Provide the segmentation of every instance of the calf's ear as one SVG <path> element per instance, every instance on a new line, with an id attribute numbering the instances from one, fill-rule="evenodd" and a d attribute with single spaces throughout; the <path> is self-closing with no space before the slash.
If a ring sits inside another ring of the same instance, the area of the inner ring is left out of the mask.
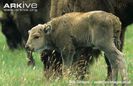
<path id="1" fill-rule="evenodd" d="M 52 27 L 49 23 L 49 25 L 46 25 L 46 29 L 45 27 L 44 30 L 45 34 L 50 34 L 52 31 Z"/>

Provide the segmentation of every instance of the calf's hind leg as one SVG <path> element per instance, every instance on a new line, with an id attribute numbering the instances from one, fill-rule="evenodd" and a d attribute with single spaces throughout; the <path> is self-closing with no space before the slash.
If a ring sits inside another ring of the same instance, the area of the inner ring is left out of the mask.
<path id="1" fill-rule="evenodd" d="M 109 80 L 111 78 L 112 70 L 110 62 L 108 59 L 106 55 L 104 55 L 105 60 L 107 65 L 107 76 L 106 80 Z M 114 37 L 114 43 L 118 50 L 120 50 L 122 48 L 120 47 L 121 43 L 119 38 L 119 34 L 118 36 Z"/>
<path id="2" fill-rule="evenodd" d="M 107 44 L 104 45 L 104 44 L 101 46 L 97 46 L 102 50 L 103 50 L 108 59 L 109 60 L 112 67 L 112 69 L 111 80 L 114 81 L 117 79 L 117 74 L 119 69 L 122 79 L 122 81 L 127 81 L 127 72 L 125 63 L 123 55 L 116 47 L 114 44 L 115 43 L 109 43 Z"/>

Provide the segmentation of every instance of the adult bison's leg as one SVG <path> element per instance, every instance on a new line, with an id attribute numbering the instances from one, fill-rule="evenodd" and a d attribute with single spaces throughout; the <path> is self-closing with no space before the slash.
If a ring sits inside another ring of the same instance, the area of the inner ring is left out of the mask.
<path id="1" fill-rule="evenodd" d="M 28 61 L 27 64 L 29 66 L 33 66 L 34 68 L 35 64 L 35 61 L 32 55 L 32 51 L 30 51 L 26 50 L 27 54 Z"/>
<path id="2" fill-rule="evenodd" d="M 76 49 L 76 53 L 74 57 L 73 67 L 74 65 L 73 69 L 74 67 L 74 72 L 76 75 L 76 79 L 83 80 L 85 78 L 85 74 L 87 74 L 87 69 L 94 61 L 94 59 L 98 58 L 100 53 L 100 50 L 94 49 L 91 48 L 93 47 L 86 47 L 88 48 L 84 48 Z M 76 70 L 76 74 L 75 72 Z"/>
<path id="3" fill-rule="evenodd" d="M 123 29 L 122 27 L 120 38 L 121 43 L 120 47 L 120 51 L 124 50 L 123 49 L 124 43 L 124 41 L 126 29 L 125 26 Z"/>
<path id="4" fill-rule="evenodd" d="M 90 56 L 88 58 L 88 50 L 87 52 L 85 48 L 81 49 L 76 50 L 76 54 L 74 56 L 73 67 L 73 71 L 72 69 L 74 75 L 75 74 L 76 75 L 76 79 L 81 80 L 83 80 L 85 77 L 86 71 L 87 73 L 88 60 Z M 89 51 L 90 51 L 90 50 L 89 49 Z"/>
<path id="5" fill-rule="evenodd" d="M 44 68 L 45 77 L 48 79 L 52 78 L 52 80 L 55 76 L 55 78 L 63 76 L 62 75 L 62 68 L 61 67 L 62 63 L 62 59 L 60 53 L 56 52 L 58 51 L 52 50 L 44 50 L 41 54 L 41 61 L 43 62 Z"/>

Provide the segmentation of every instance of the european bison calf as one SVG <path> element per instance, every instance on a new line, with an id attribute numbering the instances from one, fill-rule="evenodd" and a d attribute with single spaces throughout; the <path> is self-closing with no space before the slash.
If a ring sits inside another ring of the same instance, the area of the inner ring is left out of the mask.
<path id="1" fill-rule="evenodd" d="M 73 57 L 77 51 L 76 52 L 76 48 L 83 47 L 90 47 L 98 49 L 103 51 L 109 60 L 111 64 L 113 72 L 112 72 L 111 76 L 111 80 L 115 81 L 117 78 L 118 69 L 119 69 L 122 77 L 122 80 L 127 80 L 127 73 L 126 66 L 125 66 L 123 54 L 116 48 L 115 44 L 119 44 L 120 43 L 115 43 L 116 42 L 119 42 L 119 38 L 121 29 L 121 23 L 118 17 L 114 16 L 113 14 L 102 11 L 90 11 L 92 12 L 83 13 L 77 12 L 69 13 L 59 17 L 55 18 L 54 18 L 50 21 L 44 24 L 40 24 L 32 28 L 29 32 L 29 37 L 26 46 L 29 50 L 36 51 L 36 50 L 53 49 L 61 53 L 63 64 L 63 68 L 68 68 L 72 65 L 73 59 Z M 114 38 L 115 40 L 115 42 L 114 42 Z"/>

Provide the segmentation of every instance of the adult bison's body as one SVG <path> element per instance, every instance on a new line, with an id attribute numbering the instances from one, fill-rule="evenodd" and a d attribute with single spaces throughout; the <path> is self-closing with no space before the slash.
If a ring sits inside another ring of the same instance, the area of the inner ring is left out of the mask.
<path id="1" fill-rule="evenodd" d="M 26 44 L 26 48 L 32 51 L 34 51 L 42 49 L 54 49 L 59 52 L 61 53 L 63 63 L 63 67 L 68 68 L 71 66 L 72 66 L 74 55 L 77 53 L 76 49 L 82 47 L 87 47 L 96 48 L 100 50 L 104 51 L 104 52 L 106 56 L 110 61 L 113 71 L 111 76 L 111 80 L 115 81 L 117 78 L 117 74 L 118 70 L 120 71 L 122 78 L 122 80 L 127 80 L 127 72 L 125 64 L 123 58 L 124 60 L 123 54 L 117 49 L 115 45 L 119 46 L 120 39 L 119 39 L 121 28 L 121 23 L 119 19 L 120 18 L 118 18 L 110 13 L 109 13 L 102 11 L 91 11 L 93 12 L 81 13 L 77 12 L 71 13 L 66 14 L 60 17 L 54 18 L 50 21 L 45 24 L 40 24 L 32 28 L 29 32 L 29 36 L 28 40 Z"/>
<path id="2" fill-rule="evenodd" d="M 124 36 L 126 28 L 129 24 L 133 23 L 133 17 L 132 19 L 133 11 L 133 1 L 129 0 L 121 0 L 123 1 L 119 0 L 92 0 L 94 1 L 90 0 L 51 0 L 51 6 L 50 17 L 53 18 L 58 16 L 62 16 L 60 15 L 71 12 L 85 12 L 97 10 L 101 10 L 113 13 L 114 14 L 119 17 L 122 22 L 122 26 L 121 41 L 122 42 L 121 46 L 121 50 L 122 50 L 124 41 Z"/>

